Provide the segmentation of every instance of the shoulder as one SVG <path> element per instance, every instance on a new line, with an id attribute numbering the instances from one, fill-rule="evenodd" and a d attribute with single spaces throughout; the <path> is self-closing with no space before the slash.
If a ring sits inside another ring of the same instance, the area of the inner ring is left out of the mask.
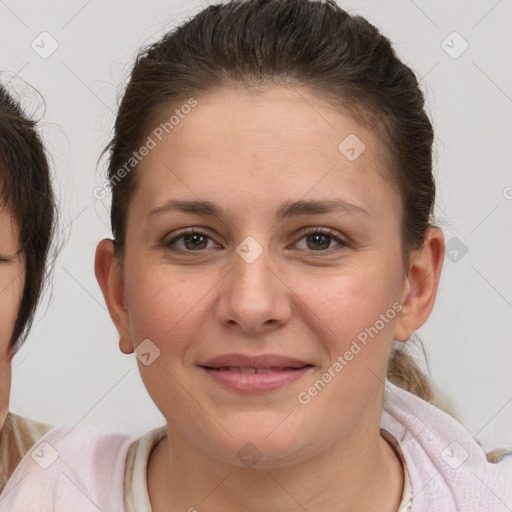
<path id="1" fill-rule="evenodd" d="M 58 505 L 59 509 L 65 506 L 69 509 L 78 509 L 84 512 L 90 510 L 101 510 L 122 511 L 124 471 L 128 449 L 133 440 L 126 436 L 102 429 L 89 427 L 59 427 L 51 430 L 39 440 L 19 464 L 0 497 L 0 511 L 36 511 L 53 510 Z"/>
<path id="2" fill-rule="evenodd" d="M 381 426 L 395 437 L 400 446 L 411 480 L 414 508 L 431 510 L 440 509 L 447 512 L 470 509 L 474 511 L 503 510 L 512 507 L 512 455 L 503 455 L 496 464 L 489 461 L 483 448 L 463 425 L 451 416 L 433 405 L 387 381 L 385 389 L 384 404 Z"/>
<path id="3" fill-rule="evenodd" d="M 0 492 L 5 485 L 8 478 L 12 473 L 26 453 L 30 450 L 34 443 L 52 428 L 48 425 L 42 424 L 26 418 L 9 413 L 0 434 Z"/>

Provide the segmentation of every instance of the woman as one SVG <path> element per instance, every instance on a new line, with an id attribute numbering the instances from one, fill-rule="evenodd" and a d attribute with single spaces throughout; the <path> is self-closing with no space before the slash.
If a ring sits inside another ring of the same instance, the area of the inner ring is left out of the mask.
<path id="1" fill-rule="evenodd" d="M 18 463 L 38 438 L 47 431 L 49 427 L 12 414 L 8 414 L 9 396 L 11 384 L 11 359 L 28 334 L 46 275 L 45 271 L 54 222 L 54 202 L 49 173 L 48 161 L 34 122 L 25 115 L 18 104 L 0 84 L 0 319 L 0 492 Z"/>
<path id="2" fill-rule="evenodd" d="M 507 456 L 494 465 L 462 426 L 434 405 L 432 388 L 413 361 L 392 345 L 406 342 L 428 318 L 435 300 L 445 250 L 442 232 L 431 223 L 435 194 L 431 157 L 433 132 L 414 73 L 397 58 L 388 40 L 363 18 L 351 16 L 331 2 L 258 0 L 211 6 L 139 55 L 119 109 L 110 150 L 109 179 L 112 189 L 111 217 L 114 240 L 103 240 L 96 249 L 96 274 L 125 353 L 135 352 L 146 388 L 168 424 L 135 442 L 124 437 L 62 430 L 44 437 L 59 459 L 43 471 L 27 458 L 13 477 L 11 498 L 1 510 L 90 510 L 143 511 L 184 510 L 433 511 L 496 511 L 511 508 L 512 458 Z"/>

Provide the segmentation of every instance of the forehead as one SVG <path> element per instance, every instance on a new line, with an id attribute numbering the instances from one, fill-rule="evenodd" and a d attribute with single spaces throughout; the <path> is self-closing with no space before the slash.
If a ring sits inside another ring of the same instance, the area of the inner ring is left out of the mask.
<path id="1" fill-rule="evenodd" d="M 373 132 L 364 126 L 355 122 L 350 116 L 335 109 L 319 97 L 304 91 L 287 87 L 275 87 L 260 90 L 236 89 L 222 89 L 197 98 L 197 106 L 180 120 L 178 125 L 163 139 L 178 146 L 194 147 L 204 152 L 215 154 L 216 150 L 229 145 L 242 148 L 259 147 L 271 148 L 283 144 L 283 149 L 294 148 L 294 154 L 310 153 L 312 149 L 325 152 L 327 156 L 331 155 L 340 156 L 338 147 L 341 139 L 356 131 L 359 138 L 372 153 L 384 153 L 384 147 Z M 164 122 L 170 113 L 166 113 L 160 121 Z"/>
<path id="2" fill-rule="evenodd" d="M 197 97 L 197 106 L 181 117 L 178 124 L 160 139 L 138 167 L 138 194 L 156 202 L 165 200 L 171 191 L 187 191 L 199 196 L 224 191 L 217 199 L 229 202 L 229 191 L 251 194 L 251 204 L 257 205 L 259 192 L 263 193 L 262 202 L 267 206 L 272 199 L 287 194 L 297 198 L 313 190 L 331 196 L 340 191 L 346 200 L 362 194 L 372 199 L 371 195 L 393 195 L 386 163 L 386 148 L 374 132 L 356 122 L 348 115 L 335 110 L 320 98 L 303 91 L 285 87 L 254 91 L 243 89 L 225 89 Z M 163 124 L 180 106 L 173 105 L 173 110 L 164 114 L 159 122 Z"/>

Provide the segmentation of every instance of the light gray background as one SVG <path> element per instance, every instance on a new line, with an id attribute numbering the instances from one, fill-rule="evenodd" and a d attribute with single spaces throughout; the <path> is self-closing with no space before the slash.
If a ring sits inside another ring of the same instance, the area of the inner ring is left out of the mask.
<path id="1" fill-rule="evenodd" d="M 104 164 L 97 165 L 99 154 L 110 138 L 117 101 L 139 47 L 157 39 L 166 31 L 207 5 L 205 1 L 40 1 L 0 0 L 0 67 L 3 84 L 10 81 L 25 105 L 42 118 L 40 125 L 54 162 L 60 205 L 60 237 L 64 244 L 56 263 L 51 295 L 40 309 L 28 342 L 15 359 L 11 402 L 14 412 L 54 424 L 104 424 L 136 435 L 164 422 L 143 388 L 133 356 L 122 356 L 117 347 L 117 339 L 92 270 L 96 242 L 110 235 L 107 202 L 94 198 L 93 190 L 103 184 Z M 444 231 L 447 241 L 456 236 L 469 250 L 456 262 L 446 259 L 435 309 L 426 325 L 419 331 L 428 354 L 432 378 L 452 401 L 468 430 L 490 448 L 512 443 L 512 184 L 511 154 L 512 138 L 512 0 L 449 1 L 443 0 L 337 1 L 351 12 L 364 15 L 392 40 L 401 58 L 421 76 L 436 134 L 435 170 L 438 188 L 437 221 Z M 58 49 L 45 60 L 30 47 L 33 40 L 40 43 L 43 30 L 58 42 Z M 456 30 L 470 46 L 459 58 L 452 58 L 442 47 L 444 39 L 455 53 L 463 42 L 451 35 Z M 22 81 L 37 87 L 46 100 L 46 110 L 41 102 Z"/>

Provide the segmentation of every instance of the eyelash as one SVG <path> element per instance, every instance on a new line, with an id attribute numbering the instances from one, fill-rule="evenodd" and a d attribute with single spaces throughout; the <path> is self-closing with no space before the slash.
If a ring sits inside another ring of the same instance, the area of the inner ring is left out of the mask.
<path id="1" fill-rule="evenodd" d="M 313 250 L 301 249 L 300 250 L 309 252 L 316 256 L 322 254 L 329 254 L 333 251 L 339 250 L 346 247 L 350 247 L 350 244 L 346 241 L 337 236 L 336 232 L 328 228 L 312 227 L 314 228 L 306 228 L 301 232 L 300 237 L 295 243 L 310 235 L 324 235 L 330 237 L 330 239 L 338 243 L 339 246 L 332 248 L 317 251 Z M 192 253 L 196 252 L 199 253 L 207 249 L 190 250 L 186 249 L 176 249 L 171 246 L 186 235 L 195 234 L 201 235 L 211 240 L 213 239 L 207 232 L 199 228 L 187 228 L 179 232 L 179 234 L 168 241 L 164 241 L 163 245 L 167 249 L 173 252 L 180 253 Z"/>

